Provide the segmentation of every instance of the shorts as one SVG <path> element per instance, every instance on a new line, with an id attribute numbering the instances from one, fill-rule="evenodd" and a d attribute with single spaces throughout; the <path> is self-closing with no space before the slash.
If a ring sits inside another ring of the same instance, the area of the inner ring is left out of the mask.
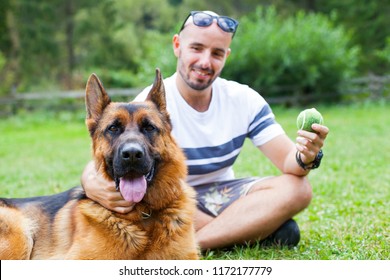
<path id="1" fill-rule="evenodd" d="M 194 188 L 197 193 L 197 205 L 198 209 L 207 214 L 213 216 L 217 216 L 225 209 L 235 201 L 241 197 L 246 195 L 254 184 L 259 181 L 260 181 L 266 178 L 252 177 L 247 178 L 237 179 L 226 181 L 216 182 L 194 186 Z"/>

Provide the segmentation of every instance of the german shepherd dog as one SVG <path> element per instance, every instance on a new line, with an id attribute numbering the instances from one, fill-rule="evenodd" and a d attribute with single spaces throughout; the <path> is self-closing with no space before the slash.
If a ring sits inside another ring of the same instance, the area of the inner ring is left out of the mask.
<path id="1" fill-rule="evenodd" d="M 0 198 L 0 259 L 198 259 L 199 253 L 195 240 L 193 220 L 196 208 L 194 191 L 185 183 L 186 167 L 183 154 L 170 134 L 172 127 L 166 107 L 165 92 L 160 72 L 157 68 L 155 82 L 145 102 L 120 103 L 111 101 L 98 77 L 93 73 L 89 78 L 86 88 L 86 106 L 87 112 L 86 123 L 92 139 L 92 152 L 96 168 L 106 179 L 115 180 L 117 188 L 125 199 L 137 203 L 129 214 L 120 214 L 109 210 L 87 198 L 81 187 L 76 187 L 59 194 L 41 197 L 14 199 Z"/>

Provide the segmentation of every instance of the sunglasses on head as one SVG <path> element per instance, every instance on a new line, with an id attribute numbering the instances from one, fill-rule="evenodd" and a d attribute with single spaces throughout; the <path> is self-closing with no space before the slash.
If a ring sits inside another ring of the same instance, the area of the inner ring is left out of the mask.
<path id="1" fill-rule="evenodd" d="M 194 25 L 201 27 L 205 27 L 210 26 L 215 18 L 217 20 L 217 24 L 222 30 L 226 32 L 235 34 L 236 31 L 239 23 L 235 19 L 225 16 L 219 16 L 211 15 L 205 12 L 197 11 L 191 11 L 190 13 L 185 20 L 179 32 L 180 33 L 184 28 L 190 16 L 192 18 Z"/>

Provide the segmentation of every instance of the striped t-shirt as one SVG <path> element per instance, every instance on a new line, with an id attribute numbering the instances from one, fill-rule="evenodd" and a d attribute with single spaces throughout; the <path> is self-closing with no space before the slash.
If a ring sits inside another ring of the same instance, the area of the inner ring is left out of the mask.
<path id="1" fill-rule="evenodd" d="M 249 137 L 255 146 L 259 146 L 279 135 L 283 134 L 284 130 L 276 121 L 270 107 L 258 93 L 249 87 L 233 81 L 217 78 L 212 85 L 212 98 L 209 108 L 206 112 L 199 112 L 193 109 L 181 96 L 176 85 L 176 74 L 164 80 L 164 86 L 166 91 L 167 107 L 173 126 L 173 135 L 187 157 L 188 175 L 187 180 L 190 185 L 194 186 L 207 183 L 235 179 L 232 167 L 242 148 L 245 138 Z M 151 87 L 148 87 L 135 98 L 136 101 L 141 101 L 146 99 Z"/>

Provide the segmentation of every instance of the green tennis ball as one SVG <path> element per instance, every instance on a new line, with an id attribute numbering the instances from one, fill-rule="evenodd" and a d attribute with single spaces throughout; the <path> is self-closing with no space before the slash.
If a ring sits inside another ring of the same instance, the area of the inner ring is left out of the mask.
<path id="1" fill-rule="evenodd" d="M 314 132 L 311 127 L 314 123 L 322 125 L 323 123 L 323 118 L 320 112 L 318 112 L 315 108 L 313 108 L 304 110 L 298 115 L 297 120 L 297 125 L 298 129 Z"/>

